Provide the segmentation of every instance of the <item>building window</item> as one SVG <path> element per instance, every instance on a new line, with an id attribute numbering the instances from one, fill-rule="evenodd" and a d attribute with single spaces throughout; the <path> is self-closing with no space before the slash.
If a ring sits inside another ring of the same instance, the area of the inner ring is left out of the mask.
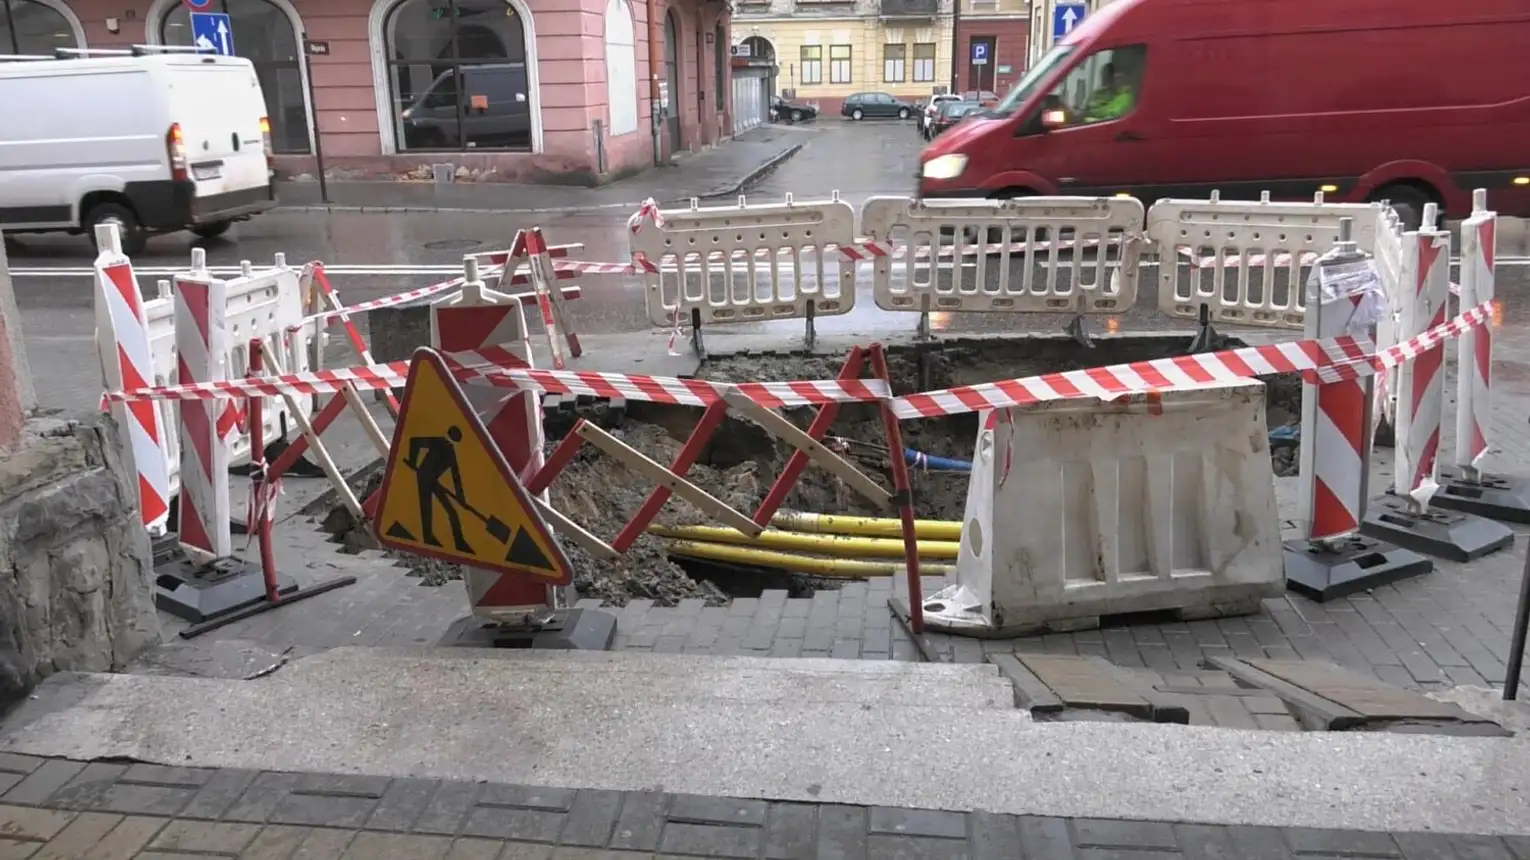
<path id="1" fill-rule="evenodd" d="M 234 54 L 251 61 L 265 98 L 274 152 L 284 154 L 305 154 L 311 152 L 307 96 L 296 29 L 286 12 L 267 0 L 215 0 L 207 11 L 230 15 Z M 188 7 L 183 3 L 175 3 L 159 21 L 159 39 L 164 45 L 191 46 L 193 42 Z"/>
<path id="2" fill-rule="evenodd" d="M 729 42 L 725 28 L 720 24 L 715 27 L 714 41 L 715 50 L 716 104 L 717 113 L 724 113 L 730 100 L 729 94 L 725 88 L 729 58 Z"/>
<path id="3" fill-rule="evenodd" d="M 852 83 L 852 45 L 831 45 L 830 50 L 830 84 L 847 84 Z"/>
<path id="4" fill-rule="evenodd" d="M 605 57 L 609 110 L 609 134 L 614 137 L 635 132 L 638 126 L 637 73 L 634 21 L 626 0 L 607 0 L 605 16 Z"/>
<path id="5" fill-rule="evenodd" d="M 901 83 L 906 81 L 906 70 L 905 66 L 906 52 L 906 44 L 884 44 L 883 63 L 884 82 L 891 83 Z"/>
<path id="6" fill-rule="evenodd" d="M 814 45 L 801 47 L 801 83 L 805 85 L 822 84 L 822 47 Z"/>
<path id="7" fill-rule="evenodd" d="M 532 148 L 532 112 L 538 109 L 528 80 L 527 46 L 519 11 L 505 0 L 404 0 L 389 10 L 383 29 L 399 151 L 460 150 L 495 150 L 528 151 Z"/>
<path id="8" fill-rule="evenodd" d="M 45 2 L 41 0 L 0 0 L 0 53 L 23 55 L 51 55 L 57 48 L 83 48 L 78 25 L 61 2 Z"/>
<path id="9" fill-rule="evenodd" d="M 933 82 L 935 78 L 935 67 L 936 45 L 932 43 L 914 44 L 913 77 L 914 82 Z"/>

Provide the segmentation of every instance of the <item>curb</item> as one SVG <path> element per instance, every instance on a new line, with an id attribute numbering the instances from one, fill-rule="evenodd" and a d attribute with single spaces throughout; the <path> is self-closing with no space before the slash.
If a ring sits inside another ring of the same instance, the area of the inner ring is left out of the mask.
<path id="1" fill-rule="evenodd" d="M 636 210 L 644 201 L 593 204 L 584 206 L 518 209 L 514 208 L 498 209 L 426 206 L 417 205 L 397 206 L 359 206 L 332 204 L 311 204 L 279 205 L 272 211 L 298 213 L 433 214 L 521 214 L 580 213 L 605 210 Z M 748 172 L 741 179 L 694 195 L 698 200 L 737 194 L 764 174 L 793 157 L 802 149 L 803 144 L 794 144 Z M 667 203 L 688 202 L 689 197 L 663 201 Z"/>

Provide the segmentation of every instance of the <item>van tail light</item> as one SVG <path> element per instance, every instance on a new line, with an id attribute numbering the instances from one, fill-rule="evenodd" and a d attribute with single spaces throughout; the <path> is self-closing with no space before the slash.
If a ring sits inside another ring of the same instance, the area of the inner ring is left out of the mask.
<path id="1" fill-rule="evenodd" d="M 173 181 L 186 181 L 188 177 L 188 163 L 183 133 L 178 123 L 173 123 L 166 134 L 166 145 L 172 173 Z"/>
<path id="2" fill-rule="evenodd" d="M 274 152 L 272 142 L 270 121 L 268 117 L 262 116 L 259 121 L 261 133 L 263 150 L 265 154 L 268 168 L 274 167 Z"/>

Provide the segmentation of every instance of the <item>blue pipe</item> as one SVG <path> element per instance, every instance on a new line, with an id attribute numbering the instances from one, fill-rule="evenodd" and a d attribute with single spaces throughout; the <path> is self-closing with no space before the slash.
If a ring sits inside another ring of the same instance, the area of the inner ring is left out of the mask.
<path id="1" fill-rule="evenodd" d="M 907 464 L 914 467 L 934 471 L 971 472 L 972 465 L 970 461 L 928 455 L 911 448 L 904 448 L 904 456 Z"/>

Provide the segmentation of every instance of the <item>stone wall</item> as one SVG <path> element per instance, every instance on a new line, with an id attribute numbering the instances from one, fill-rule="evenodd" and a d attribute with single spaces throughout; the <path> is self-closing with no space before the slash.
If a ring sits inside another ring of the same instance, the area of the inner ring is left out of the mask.
<path id="1" fill-rule="evenodd" d="M 159 642 L 160 632 L 152 594 L 153 568 L 148 534 L 138 521 L 136 482 L 119 455 L 116 425 L 105 415 L 80 420 L 34 419 L 27 422 L 19 445 L 0 456 L 0 709 L 25 694 L 42 678 L 56 671 L 106 671 L 121 668 L 136 655 Z"/>

